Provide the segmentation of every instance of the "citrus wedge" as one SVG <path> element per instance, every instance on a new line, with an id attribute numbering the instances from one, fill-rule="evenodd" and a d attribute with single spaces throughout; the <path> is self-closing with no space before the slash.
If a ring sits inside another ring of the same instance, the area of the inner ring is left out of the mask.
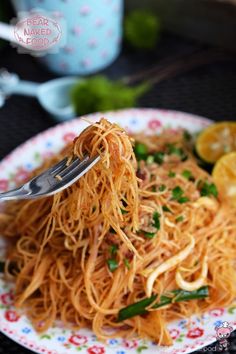
<path id="1" fill-rule="evenodd" d="M 196 149 L 199 156 L 205 161 L 209 163 L 214 163 L 222 156 L 232 151 L 236 151 L 236 122 L 219 122 L 221 123 L 216 123 L 212 125 L 207 128 L 202 132 L 200 134 L 197 139 L 196 144 Z"/>
<path id="2" fill-rule="evenodd" d="M 213 178 L 218 190 L 221 199 L 229 202 L 236 206 L 236 152 L 232 152 L 230 153 L 225 155 L 218 160 L 214 167 L 213 172 Z"/>

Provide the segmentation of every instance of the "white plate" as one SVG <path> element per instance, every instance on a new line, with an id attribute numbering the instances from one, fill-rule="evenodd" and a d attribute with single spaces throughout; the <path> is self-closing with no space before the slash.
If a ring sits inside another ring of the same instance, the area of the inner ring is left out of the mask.
<path id="1" fill-rule="evenodd" d="M 173 339 L 173 347 L 159 347 L 153 342 L 146 340 L 133 340 L 111 339 L 106 344 L 99 342 L 94 334 L 89 330 L 84 330 L 73 332 L 60 326 L 53 327 L 44 334 L 37 334 L 26 317 L 18 313 L 12 305 L 12 296 L 9 284 L 0 279 L 0 330 L 13 340 L 37 353 L 52 354 L 69 354 L 73 353 L 90 354 L 132 354 L 136 353 L 149 354 L 172 354 L 189 353 L 209 344 L 216 340 L 215 326 L 221 321 L 227 321 L 235 327 L 236 303 L 229 308 L 218 308 L 205 314 L 200 318 L 192 317 L 190 327 L 186 320 L 172 322 L 169 326 L 170 332 Z M 15 150 L 0 163 L 0 191 L 11 188 L 20 181 L 33 169 L 41 164 L 45 157 L 59 151 L 67 142 L 72 140 L 77 135 L 88 125 L 80 119 L 75 119 L 47 130 L 26 142 Z M 112 122 L 116 122 L 131 132 L 137 132 L 141 130 L 156 133 L 164 127 L 176 128 L 183 127 L 192 132 L 199 131 L 210 123 L 210 120 L 179 112 L 151 109 L 132 109 L 116 112 L 109 112 L 104 115 Z M 86 116 L 89 120 L 96 121 L 105 114 L 96 114 Z M 0 258 L 4 251 L 4 243 L 0 240 Z"/>

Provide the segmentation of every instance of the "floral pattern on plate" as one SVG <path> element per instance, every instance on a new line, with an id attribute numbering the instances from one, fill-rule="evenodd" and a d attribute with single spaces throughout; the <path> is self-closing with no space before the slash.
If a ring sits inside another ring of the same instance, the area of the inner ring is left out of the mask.
<path id="1" fill-rule="evenodd" d="M 138 340 L 134 339 L 128 340 L 117 338 L 110 339 L 105 343 L 99 342 L 95 335 L 88 329 L 74 331 L 64 328 L 59 322 L 52 328 L 45 333 L 41 334 L 36 333 L 28 319 L 19 311 L 14 308 L 12 284 L 7 283 L 0 277 L 0 330 L 15 341 L 37 353 L 52 354 L 70 354 L 74 353 L 89 354 L 135 354 L 139 353 L 156 354 L 172 354 L 189 353 L 217 340 L 214 328 L 222 322 L 227 321 L 236 328 L 236 303 L 228 308 L 218 308 L 210 311 L 199 317 L 194 316 L 190 319 L 175 321 L 168 325 L 174 344 L 170 347 L 161 347 L 151 341 L 142 339 Z M 67 143 L 73 140 L 89 123 L 78 118 L 59 125 L 39 134 L 17 148 L 0 163 L 0 192 L 11 188 L 26 178 L 31 170 L 40 165 L 45 158 L 57 152 Z M 157 133 L 164 128 L 168 128 L 174 134 L 176 128 L 181 127 L 195 133 L 208 125 L 212 121 L 184 113 L 166 110 L 148 109 L 130 109 L 114 112 L 106 112 L 105 117 L 123 127 L 129 132 L 144 131 L 148 133 Z M 98 113 L 85 116 L 89 121 L 94 122 L 105 114 Z M 0 237 L 0 260 L 4 258 L 5 243 Z"/>

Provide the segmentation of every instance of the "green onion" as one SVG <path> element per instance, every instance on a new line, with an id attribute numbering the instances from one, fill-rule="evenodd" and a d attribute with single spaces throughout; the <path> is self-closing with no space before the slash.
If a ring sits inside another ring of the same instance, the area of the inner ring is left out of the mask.
<path id="1" fill-rule="evenodd" d="M 160 165 L 163 164 L 164 160 L 164 155 L 166 155 L 162 152 L 155 152 L 153 156 L 154 156 L 154 161 Z"/>
<path id="2" fill-rule="evenodd" d="M 152 192 L 156 192 L 156 186 L 152 186 Z"/>
<path id="3" fill-rule="evenodd" d="M 162 185 L 159 186 L 159 191 L 162 191 L 160 192 L 165 191 L 166 187 L 163 183 Z"/>
<path id="4" fill-rule="evenodd" d="M 121 208 L 122 209 L 120 209 L 122 214 L 127 214 L 129 212 L 125 210 Z"/>
<path id="5" fill-rule="evenodd" d="M 200 192 L 201 196 L 211 196 L 211 195 L 215 197 L 216 199 L 218 195 L 218 193 L 217 189 L 214 183 L 212 183 L 204 182 L 202 186 L 200 183 Z"/>
<path id="6" fill-rule="evenodd" d="M 136 157 L 138 161 L 142 160 L 146 160 L 148 155 L 148 148 L 145 144 L 137 142 L 136 141 L 134 148 L 134 152 Z"/>
<path id="7" fill-rule="evenodd" d="M 178 200 L 181 196 L 182 198 L 182 196 L 184 192 L 181 187 L 177 186 L 172 190 L 172 197 L 174 200 Z"/>
<path id="8" fill-rule="evenodd" d="M 116 244 L 112 244 L 114 245 L 111 245 L 109 251 L 111 255 L 115 255 L 117 253 L 118 247 Z"/>
<path id="9" fill-rule="evenodd" d="M 182 204 L 185 203 L 189 201 L 189 198 L 185 196 L 182 196 L 184 197 L 180 197 L 178 200 L 178 203 Z"/>
<path id="10" fill-rule="evenodd" d="M 197 290 L 190 292 L 179 289 L 171 291 L 172 296 L 168 296 L 162 295 L 159 302 L 152 307 L 152 309 L 160 308 L 161 307 L 172 303 L 192 300 L 197 299 L 203 299 L 209 296 L 208 286 L 203 286 Z M 149 306 L 156 300 L 157 296 L 158 295 L 154 295 L 149 298 L 146 298 L 142 300 L 128 306 L 124 308 L 119 311 L 117 321 L 120 322 L 138 315 L 143 315 L 149 312 L 145 309 Z"/>
<path id="11" fill-rule="evenodd" d="M 192 138 L 191 134 L 186 130 L 184 130 L 183 135 L 184 140 L 186 141 L 190 141 Z"/>
<path id="12" fill-rule="evenodd" d="M 130 267 L 130 264 L 128 259 L 126 258 L 125 257 L 123 261 L 125 266 L 129 271 Z"/>
<path id="13" fill-rule="evenodd" d="M 170 154 L 174 154 L 180 157 L 181 159 L 181 161 L 185 161 L 188 157 L 185 153 L 183 149 L 175 146 L 175 144 L 167 144 L 167 153 Z"/>
<path id="14" fill-rule="evenodd" d="M 186 179 L 189 180 L 193 178 L 192 173 L 190 170 L 185 170 L 182 172 L 182 176 Z"/>
<path id="15" fill-rule="evenodd" d="M 156 229 L 157 227 L 157 230 L 160 230 L 160 219 L 159 219 L 161 215 L 157 212 L 154 212 L 153 215 L 153 221 L 154 221 L 153 225 Z"/>
<path id="16" fill-rule="evenodd" d="M 169 170 L 168 177 L 172 178 L 176 176 L 176 173 L 172 171 L 170 171 Z"/>
<path id="17" fill-rule="evenodd" d="M 113 272 L 118 268 L 118 262 L 114 259 L 108 259 L 107 262 L 108 266 L 110 271 Z"/>
<path id="18" fill-rule="evenodd" d="M 155 237 L 156 233 L 149 232 L 143 231 L 145 230 L 140 230 L 143 234 L 145 238 L 151 239 Z"/>
<path id="19" fill-rule="evenodd" d="M 146 160 L 147 164 L 152 164 L 154 161 L 154 156 L 152 155 L 148 155 L 147 159 Z"/>
<path id="20" fill-rule="evenodd" d="M 181 215 L 179 216 L 174 220 L 177 222 L 182 222 L 184 219 L 185 218 Z"/>
<path id="21" fill-rule="evenodd" d="M 169 206 L 168 208 L 165 204 L 164 206 L 162 206 L 163 211 L 172 213 L 172 212 L 169 208 Z"/>

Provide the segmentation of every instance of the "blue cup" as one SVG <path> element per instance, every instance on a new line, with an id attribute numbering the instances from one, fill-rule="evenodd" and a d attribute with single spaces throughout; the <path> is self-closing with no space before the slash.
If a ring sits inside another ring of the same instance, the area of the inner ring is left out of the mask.
<path id="1" fill-rule="evenodd" d="M 26 0 L 12 0 L 16 12 L 29 11 L 38 8 L 43 10 L 60 23 L 60 20 L 64 21 L 65 25 L 63 36 L 64 40 L 63 46 L 54 53 L 47 53 L 39 59 L 49 70 L 61 75 L 84 75 L 91 74 L 106 67 L 116 59 L 120 51 L 122 32 L 123 4 L 123 0 Z"/>

